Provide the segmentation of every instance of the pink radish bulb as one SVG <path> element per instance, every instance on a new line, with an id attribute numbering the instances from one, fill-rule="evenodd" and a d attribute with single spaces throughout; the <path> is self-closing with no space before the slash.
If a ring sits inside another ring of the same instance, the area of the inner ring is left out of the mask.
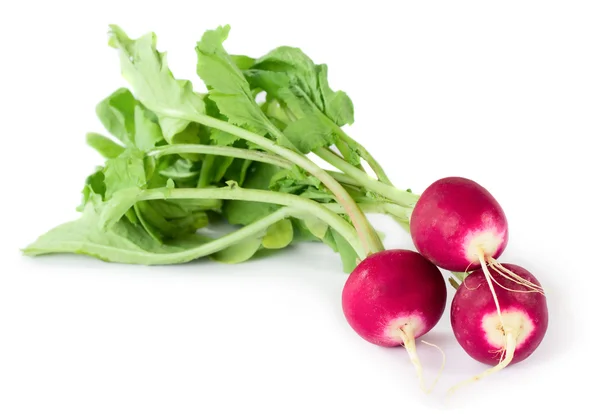
<path id="1" fill-rule="evenodd" d="M 454 334 L 461 347 L 474 359 L 494 367 L 467 382 L 474 381 L 512 364 L 522 361 L 530 356 L 540 345 L 548 327 L 548 310 L 546 300 L 538 280 L 524 268 L 513 264 L 501 264 L 496 262 L 490 266 L 489 273 L 497 285 L 494 296 L 488 286 L 484 270 L 480 269 L 467 276 L 459 287 L 452 301 L 451 308 L 451 323 Z M 500 316 L 497 310 L 498 304 L 501 310 Z"/>
<path id="2" fill-rule="evenodd" d="M 458 177 L 447 177 L 439 180 L 430 185 L 419 198 L 411 215 L 410 224 L 410 232 L 416 249 L 429 260 L 441 268 L 453 271 L 475 270 L 481 266 L 480 258 L 498 258 L 508 243 L 508 226 L 505 214 L 497 201 L 484 187 L 469 179 Z"/>
<path id="3" fill-rule="evenodd" d="M 473 358 L 480 362 L 490 365 L 499 363 L 502 351 L 506 350 L 505 342 L 494 300 L 488 287 L 484 273 L 481 269 L 467 276 L 457 291 L 451 304 L 451 325 L 457 340 L 463 349 Z M 515 349 L 511 364 L 520 362 L 532 354 L 540 344 L 546 332 L 548 324 L 548 310 L 545 296 L 537 292 L 528 291 L 527 286 L 509 279 L 494 269 L 489 270 L 495 280 L 503 286 L 495 289 L 498 302 L 502 310 L 502 317 L 506 334 L 513 333 Z M 518 275 L 525 280 L 539 286 L 538 280 L 524 268 L 511 264 L 502 264 L 503 267 Z"/>
<path id="4" fill-rule="evenodd" d="M 348 322 L 358 335 L 369 342 L 386 347 L 404 346 L 409 353 L 418 375 L 422 388 L 424 388 L 420 364 L 416 352 L 415 339 L 430 331 L 439 321 L 444 311 L 447 297 L 446 283 L 439 269 L 417 252 L 397 249 L 379 252 L 369 256 L 358 265 L 348 278 L 342 291 L 342 305 L 344 314 Z"/>

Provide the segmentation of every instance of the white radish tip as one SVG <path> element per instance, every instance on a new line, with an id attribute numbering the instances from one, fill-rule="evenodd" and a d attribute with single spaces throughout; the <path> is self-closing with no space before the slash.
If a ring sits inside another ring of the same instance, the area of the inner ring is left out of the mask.
<path id="1" fill-rule="evenodd" d="M 422 343 L 436 348 L 441 352 L 443 359 L 441 367 L 432 385 L 428 389 L 425 385 L 422 366 L 416 350 L 416 345 L 413 330 L 411 324 L 407 324 L 399 329 L 400 333 L 399 334 L 403 340 L 404 346 L 409 355 L 411 362 L 415 368 L 421 389 L 426 395 L 432 392 L 440 377 L 445 366 L 446 359 L 445 354 L 439 346 L 425 341 L 421 341 Z"/>
<path id="2" fill-rule="evenodd" d="M 493 367 L 488 369 L 481 373 L 466 380 L 459 383 L 448 390 L 447 395 L 449 396 L 453 394 L 459 389 L 467 385 L 478 381 L 490 375 L 503 369 L 507 366 L 512 362 L 516 348 L 516 337 L 509 331 L 506 336 L 506 345 L 504 348 L 504 353 L 503 357 L 497 365 Z"/>
<path id="3" fill-rule="evenodd" d="M 465 244 L 465 257 L 470 263 L 477 262 L 479 259 L 480 253 L 483 252 L 484 256 L 496 254 L 504 242 L 505 240 L 505 232 L 498 231 L 495 229 L 491 230 L 487 230 L 474 232 L 466 237 L 467 240 Z"/>

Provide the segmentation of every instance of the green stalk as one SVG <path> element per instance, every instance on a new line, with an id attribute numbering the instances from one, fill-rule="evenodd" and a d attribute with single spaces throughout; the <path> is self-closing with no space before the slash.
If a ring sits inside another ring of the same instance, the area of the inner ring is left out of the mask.
<path id="1" fill-rule="evenodd" d="M 364 249 L 367 255 L 383 250 L 385 250 L 377 234 L 373 230 L 366 217 L 342 185 L 316 164 L 303 155 L 279 145 L 267 138 L 223 121 L 204 114 L 190 113 L 168 110 L 161 110 L 162 115 L 178 118 L 200 123 L 206 126 L 227 132 L 253 143 L 266 150 L 278 155 L 299 166 L 318 179 L 332 192 L 338 201 L 344 208 L 355 227 Z M 284 137 L 278 129 L 273 126 L 270 133 L 276 137 L 280 136 Z"/>
<path id="2" fill-rule="evenodd" d="M 326 118 L 339 137 L 345 142 L 357 148 L 359 153 L 359 156 L 364 159 L 375 174 L 380 182 L 393 186 L 391 181 L 386 174 L 381 166 L 369 152 L 363 146 L 353 139 L 340 127 L 332 121 L 327 117 L 323 117 Z"/>
<path id="3" fill-rule="evenodd" d="M 293 169 L 293 164 L 280 156 L 260 151 L 225 146 L 192 144 L 174 144 L 159 147 L 149 151 L 146 155 L 151 156 L 159 157 L 172 154 L 191 153 L 202 154 L 208 154 L 233 157 L 267 163 L 286 169 Z M 408 221 L 411 210 L 392 203 L 360 203 L 359 208 L 365 213 L 376 213 L 387 214 L 393 217 L 404 229 L 408 231 Z M 359 187 L 362 186 L 358 181 L 346 174 L 335 171 L 326 170 L 334 179 L 343 184 Z M 342 206 L 338 204 L 322 204 L 330 210 L 340 214 L 345 212 Z"/>
<path id="4" fill-rule="evenodd" d="M 361 184 L 356 180 L 346 174 L 336 171 L 328 170 L 324 170 L 336 180 L 341 183 L 359 188 L 361 188 Z"/>
<path id="5" fill-rule="evenodd" d="M 178 255 L 189 257 L 191 253 L 196 257 L 203 257 L 215 253 L 249 238 L 257 235 L 264 231 L 270 226 L 287 217 L 292 214 L 292 208 L 284 207 L 254 222 L 228 234 L 220 237 L 212 241 L 195 248 L 179 253 L 173 253 L 169 254 L 171 260 Z M 157 261 L 162 259 L 158 257 Z"/>
<path id="6" fill-rule="evenodd" d="M 340 140 L 335 143 L 335 146 L 338 150 L 344 159 L 349 161 L 352 155 L 352 151 L 346 142 Z M 365 171 L 365 170 L 362 164 L 360 164 L 355 166 L 361 170 L 361 171 Z"/>
<path id="7" fill-rule="evenodd" d="M 451 277 L 450 277 L 448 279 L 451 286 L 457 290 L 459 289 L 460 285 L 461 282 L 458 282 L 455 278 Z"/>
<path id="8" fill-rule="evenodd" d="M 403 206 L 412 208 L 419 197 L 408 192 L 399 190 L 393 186 L 382 168 L 368 152 L 367 150 L 355 141 L 348 135 L 336 124 L 318 110 L 304 92 L 300 91 L 308 102 L 315 108 L 315 112 L 336 131 L 342 140 L 355 144 L 359 150 L 364 153 L 360 155 L 365 159 L 381 181 L 375 180 L 367 175 L 363 170 L 352 165 L 343 158 L 339 156 L 327 148 L 320 148 L 312 151 L 318 156 L 342 171 L 347 174 L 337 176 L 338 182 L 340 178 L 349 177 L 354 179 L 356 183 L 397 203 Z M 289 119 L 294 120 L 297 118 L 284 104 L 280 103 Z M 347 184 L 356 185 L 355 183 L 350 183 L 346 181 L 339 181 Z"/>
<path id="9" fill-rule="evenodd" d="M 193 144 L 176 144 L 172 145 L 167 145 L 156 148 L 147 153 L 148 156 L 152 156 L 159 157 L 172 154 L 190 153 L 201 154 L 208 154 L 233 157 L 272 164 L 285 169 L 291 169 L 294 165 L 287 160 L 279 156 L 259 151 L 247 149 L 224 146 Z"/>
<path id="10" fill-rule="evenodd" d="M 359 169 L 350 164 L 329 149 L 325 148 L 314 149 L 315 154 L 327 162 L 358 182 L 362 186 L 402 206 L 410 208 L 414 207 L 419 197 L 418 195 L 405 191 L 400 190 L 390 185 L 377 180 L 370 177 Z"/>
<path id="11" fill-rule="evenodd" d="M 308 103 L 313 107 L 320 118 L 330 125 L 332 129 L 336 132 L 339 138 L 347 144 L 353 145 L 358 149 L 360 157 L 364 159 L 376 175 L 379 180 L 384 183 L 393 186 L 393 185 L 385 173 L 382 167 L 363 146 L 353 139 L 340 127 L 327 116 L 321 112 L 303 90 L 297 89 Z M 296 117 L 288 110 L 285 112 L 292 120 Z M 355 168 L 362 171 L 362 168 L 353 167 Z M 292 117 L 290 117 L 291 113 Z"/>
<path id="12" fill-rule="evenodd" d="M 404 220 L 405 210 L 404 208 L 392 203 L 378 202 L 365 202 L 363 203 L 359 202 L 358 205 L 364 213 L 387 214 L 395 217 L 400 220 Z M 343 214 L 344 212 L 343 208 L 337 203 L 322 203 L 321 205 L 325 207 L 331 211 L 339 214 Z"/>
<path id="13" fill-rule="evenodd" d="M 281 193 L 265 190 L 245 189 L 237 187 L 227 188 L 204 188 L 200 189 L 194 188 L 168 189 L 164 188 L 145 190 L 141 192 L 136 201 L 167 199 L 207 199 L 240 200 L 269 203 L 290 207 L 289 214 L 301 219 L 307 215 L 315 217 L 323 221 L 340 234 L 354 249 L 361 260 L 367 256 L 357 235 L 357 231 L 341 217 L 315 201 L 291 194 Z"/>
<path id="14" fill-rule="evenodd" d="M 224 146 L 193 144 L 174 144 L 172 145 L 165 145 L 151 150 L 147 152 L 148 156 L 160 157 L 166 155 L 187 153 L 219 155 L 251 160 L 271 164 L 286 169 L 291 170 L 294 164 L 282 157 L 274 154 L 254 150 Z M 336 180 L 341 183 L 360 187 L 360 183 L 347 175 L 336 171 L 324 170 Z"/>

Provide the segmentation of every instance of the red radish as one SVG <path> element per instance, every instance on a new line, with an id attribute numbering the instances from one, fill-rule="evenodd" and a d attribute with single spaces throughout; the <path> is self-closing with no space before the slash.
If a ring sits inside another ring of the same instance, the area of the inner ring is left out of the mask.
<path id="1" fill-rule="evenodd" d="M 447 177 L 439 180 L 430 185 L 419 198 L 412 213 L 410 221 L 410 232 L 416 248 L 421 254 L 441 268 L 453 271 L 465 271 L 480 267 L 482 258 L 498 258 L 508 243 L 508 224 L 501 206 L 485 188 L 471 180 L 459 177 Z"/>
<path id="2" fill-rule="evenodd" d="M 342 305 L 344 314 L 351 327 L 364 339 L 374 344 L 386 347 L 391 347 L 403 345 L 408 352 L 415 367 L 423 390 L 422 369 L 416 353 L 415 339 L 430 331 L 439 321 L 444 311 L 447 297 L 446 283 L 439 269 L 417 252 L 397 249 L 379 252 L 369 256 L 358 265 L 346 281 L 342 294 Z"/>
<path id="3" fill-rule="evenodd" d="M 465 382 L 470 382 L 480 379 L 509 365 L 522 361 L 531 355 L 540 344 L 546 332 L 548 324 L 548 310 L 545 296 L 535 289 L 539 286 L 538 280 L 527 270 L 517 265 L 497 263 L 491 266 L 490 274 L 494 282 L 502 287 L 496 291 L 496 298 L 502 310 L 501 315 L 497 313 L 495 299 L 487 285 L 486 275 L 481 268 L 467 276 L 456 292 L 451 305 L 451 324 L 456 338 L 463 349 L 473 358 L 483 363 L 496 366 Z"/>
<path id="4" fill-rule="evenodd" d="M 496 261 L 506 247 L 508 240 L 508 226 L 505 214 L 497 201 L 485 188 L 473 181 L 462 177 L 448 177 L 436 181 L 425 190 L 417 202 L 410 218 L 410 232 L 417 250 L 426 258 L 442 268 L 453 271 L 477 270 L 466 278 L 455 296 L 453 321 L 462 321 L 460 327 L 455 329 L 455 334 L 468 353 L 476 359 L 498 364 L 473 380 L 478 379 L 503 368 L 511 362 L 528 356 L 527 351 L 531 347 L 531 353 L 537 346 L 536 337 L 531 337 L 532 343 L 525 341 L 532 333 L 544 335 L 547 323 L 547 310 L 542 288 L 534 277 L 522 268 L 504 266 Z M 528 321 L 540 319 L 535 331 L 527 331 L 533 324 Z M 502 288 L 497 294 L 494 283 Z M 531 313 L 525 313 L 527 306 L 531 307 Z M 524 350 L 516 354 L 517 346 Z M 462 298 L 469 298 L 470 305 L 464 305 L 468 301 Z M 491 348 L 495 353 L 486 354 Z M 488 266 L 494 271 L 493 276 Z"/>

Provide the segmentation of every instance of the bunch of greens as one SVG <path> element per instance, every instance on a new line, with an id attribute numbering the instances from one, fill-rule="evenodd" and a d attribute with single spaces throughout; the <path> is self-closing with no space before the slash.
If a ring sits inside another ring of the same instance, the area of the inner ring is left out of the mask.
<path id="1" fill-rule="evenodd" d="M 322 241 L 340 254 L 346 272 L 350 272 L 365 256 L 383 249 L 380 238 L 365 216 L 366 211 L 389 214 L 405 227 L 418 196 L 394 187 L 383 170 L 366 149 L 344 132 L 342 127 L 354 122 L 353 103 L 344 92 L 331 90 L 328 82 L 326 65 L 316 64 L 299 49 L 284 46 L 275 49 L 258 59 L 227 53 L 223 46 L 229 31 L 228 26 L 207 31 L 197 45 L 197 73 L 206 85 L 207 93 L 194 92 L 191 82 L 175 78 L 167 65 L 166 54 L 156 50 L 156 36 L 152 33 L 132 40 L 118 26 L 111 26 L 109 44 L 118 50 L 122 74 L 132 89 L 119 89 L 98 104 L 95 112 L 112 138 L 96 133 L 89 133 L 86 141 L 106 159 L 104 166 L 98 168 L 86 179 L 79 219 L 54 228 L 23 250 L 26 254 L 73 253 L 89 255 L 106 261 L 149 265 L 181 263 L 207 256 L 226 263 L 237 263 L 300 241 Z M 307 157 L 307 153 L 314 153 L 338 171 L 324 170 Z M 236 228 L 223 235 L 218 230 L 224 221 Z M 365 172 L 364 161 L 377 176 L 372 178 Z"/>

